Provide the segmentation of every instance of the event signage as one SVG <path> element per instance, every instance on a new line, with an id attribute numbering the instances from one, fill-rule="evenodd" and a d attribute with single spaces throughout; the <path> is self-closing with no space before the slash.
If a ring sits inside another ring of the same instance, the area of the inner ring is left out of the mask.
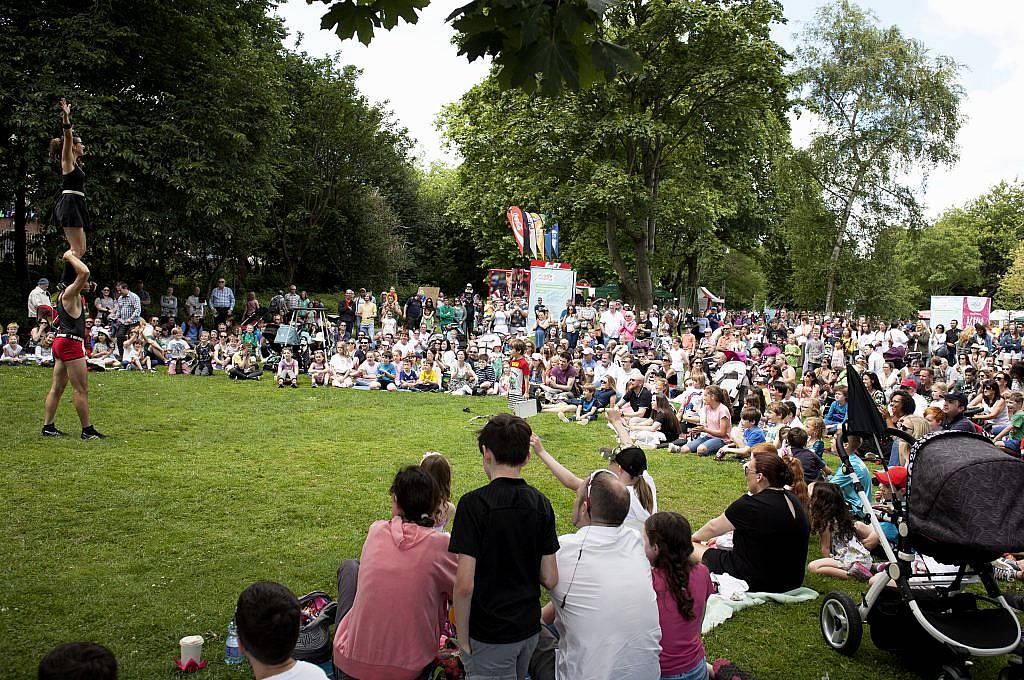
<path id="1" fill-rule="evenodd" d="M 507 218 L 513 231 L 514 237 L 521 256 L 524 252 L 524 229 L 525 229 L 523 212 L 518 206 L 512 206 L 507 212 Z"/>
<path id="2" fill-rule="evenodd" d="M 541 260 L 531 260 L 528 328 L 533 329 L 536 318 L 535 308 L 540 300 L 547 309 L 550 317 L 557 320 L 570 302 L 574 300 L 575 291 L 576 273 L 569 264 L 552 262 Z"/>
<path id="3" fill-rule="evenodd" d="M 948 328 L 950 321 L 955 319 L 962 328 L 979 323 L 987 325 L 989 321 L 991 312 L 991 298 L 987 297 L 965 296 L 932 296 L 929 322 L 932 328 L 939 324 Z"/>

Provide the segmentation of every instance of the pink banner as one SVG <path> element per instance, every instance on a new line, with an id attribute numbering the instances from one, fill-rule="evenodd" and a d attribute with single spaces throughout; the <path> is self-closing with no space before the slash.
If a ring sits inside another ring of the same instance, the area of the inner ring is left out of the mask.
<path id="1" fill-rule="evenodd" d="M 962 311 L 963 326 L 966 328 L 979 323 L 988 326 L 991 308 L 991 298 L 985 297 L 964 297 Z"/>
<path id="2" fill-rule="evenodd" d="M 507 218 L 511 226 L 521 256 L 524 251 L 524 223 L 523 214 L 520 208 L 513 206 L 507 212 Z"/>

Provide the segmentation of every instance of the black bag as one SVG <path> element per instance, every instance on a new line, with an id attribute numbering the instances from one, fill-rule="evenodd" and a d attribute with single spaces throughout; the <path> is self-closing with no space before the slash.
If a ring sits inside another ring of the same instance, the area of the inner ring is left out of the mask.
<path id="1" fill-rule="evenodd" d="M 337 603 L 324 591 L 315 591 L 298 599 L 302 610 L 299 637 L 292 658 L 320 665 L 330 660 L 332 656 L 332 636 L 330 630 L 336 615 Z"/>

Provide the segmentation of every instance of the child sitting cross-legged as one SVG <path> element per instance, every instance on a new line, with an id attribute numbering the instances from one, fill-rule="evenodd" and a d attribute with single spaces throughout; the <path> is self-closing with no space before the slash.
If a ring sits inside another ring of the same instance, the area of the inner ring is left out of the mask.
<path id="1" fill-rule="evenodd" d="M 567 423 L 574 421 L 581 424 L 585 424 L 597 416 L 598 409 L 596 397 L 596 387 L 592 384 L 585 384 L 583 387 L 583 393 L 579 404 L 576 405 L 574 415 L 568 416 L 562 411 L 558 411 L 558 416 L 562 421 Z"/>
<path id="2" fill-rule="evenodd" d="M 844 579 L 855 578 L 866 581 L 871 575 L 871 550 L 878 545 L 879 539 L 868 525 L 853 519 L 840 488 L 833 483 L 819 482 L 814 484 L 810 502 L 809 517 L 811 530 L 819 534 L 821 551 L 824 558 L 813 560 L 808 566 L 808 572 Z"/>

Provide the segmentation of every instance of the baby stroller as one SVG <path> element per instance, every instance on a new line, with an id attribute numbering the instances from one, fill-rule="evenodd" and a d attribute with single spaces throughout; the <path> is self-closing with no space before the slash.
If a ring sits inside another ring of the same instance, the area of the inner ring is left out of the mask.
<path id="1" fill-rule="evenodd" d="M 896 436 L 911 444 L 905 505 L 895 495 L 890 519 L 899 531 L 895 548 L 885 537 L 877 514 L 860 483 L 854 485 L 889 562 L 883 576 L 873 583 L 858 606 L 846 593 L 832 592 L 823 601 L 819 621 L 826 644 L 842 654 L 853 655 L 861 642 L 863 622 L 870 624 L 872 640 L 878 648 L 898 654 L 908 662 L 925 666 L 940 680 L 969 678 L 969 657 L 1020 653 L 1021 626 L 995 580 L 990 562 L 1005 553 L 1024 549 L 1024 463 L 1000 452 L 984 436 L 954 431 L 937 431 L 917 441 L 901 430 L 885 429 L 876 409 L 863 410 L 872 404 L 860 381 L 850 381 L 850 417 L 841 434 L 842 461 L 847 472 L 852 472 L 845 441 L 851 432 L 877 438 L 881 435 Z M 954 565 L 948 573 L 914 574 L 915 552 L 932 557 L 940 563 Z M 1001 680 L 1024 678 L 1019 658 L 1014 660 L 998 675 Z M 966 583 L 981 581 L 985 595 L 965 590 Z"/>
<path id="2" fill-rule="evenodd" d="M 728 395 L 735 419 L 743 407 L 748 392 L 751 386 L 746 363 L 736 358 L 735 352 L 726 352 L 727 360 L 717 369 L 712 377 L 712 384 L 718 385 Z"/>

